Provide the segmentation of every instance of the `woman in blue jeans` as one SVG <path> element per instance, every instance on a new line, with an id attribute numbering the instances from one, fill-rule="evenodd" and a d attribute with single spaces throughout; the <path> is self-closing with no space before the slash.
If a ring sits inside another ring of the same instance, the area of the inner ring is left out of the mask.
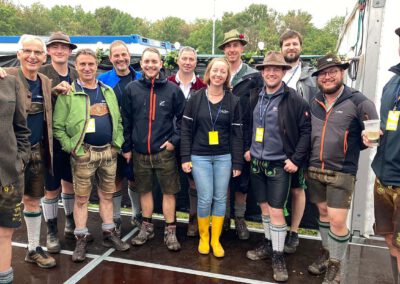
<path id="1" fill-rule="evenodd" d="M 200 90 L 188 100 L 184 113 L 181 129 L 181 146 L 182 168 L 185 173 L 192 172 L 198 191 L 198 219 L 200 239 L 198 250 L 202 254 L 208 254 L 210 250 L 210 238 L 209 231 L 210 213 L 212 217 L 211 244 L 214 256 L 223 257 L 224 251 L 219 241 L 222 229 L 226 208 L 227 190 L 231 174 L 235 177 L 240 175 L 243 161 L 243 145 L 242 128 L 239 104 L 239 99 L 229 91 L 230 71 L 228 61 L 223 58 L 214 58 L 207 67 L 204 78 L 207 87 Z"/>

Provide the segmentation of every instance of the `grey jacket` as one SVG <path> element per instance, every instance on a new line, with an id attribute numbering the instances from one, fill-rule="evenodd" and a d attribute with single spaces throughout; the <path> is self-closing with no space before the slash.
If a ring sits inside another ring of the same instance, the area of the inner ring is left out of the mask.
<path id="1" fill-rule="evenodd" d="M 0 80 L 0 146 L 0 181 L 1 185 L 9 185 L 15 182 L 19 176 L 23 174 L 24 166 L 29 160 L 30 147 L 29 138 L 30 132 L 27 126 L 25 104 L 25 97 L 15 76 L 10 75 Z"/>
<path id="2" fill-rule="evenodd" d="M 296 85 L 297 93 L 299 94 L 310 104 L 311 100 L 315 97 L 319 90 L 316 83 L 316 77 L 312 77 L 311 74 L 317 70 L 313 67 L 306 65 L 302 63 L 301 74 L 299 79 Z"/>

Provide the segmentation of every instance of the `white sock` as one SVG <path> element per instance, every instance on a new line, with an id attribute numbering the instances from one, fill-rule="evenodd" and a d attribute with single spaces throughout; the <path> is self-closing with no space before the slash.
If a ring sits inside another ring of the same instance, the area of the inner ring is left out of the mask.
<path id="1" fill-rule="evenodd" d="M 271 240 L 270 225 L 270 216 L 268 215 L 262 215 L 262 222 L 264 230 L 265 236 L 266 239 Z"/>
<path id="2" fill-rule="evenodd" d="M 25 211 L 23 212 L 26 225 L 27 229 L 28 241 L 28 250 L 31 251 L 36 250 L 36 247 L 40 246 L 40 242 L 39 244 L 40 239 L 41 219 L 41 211 L 35 212 L 31 212 Z"/>
<path id="3" fill-rule="evenodd" d="M 121 210 L 122 194 L 122 190 L 118 191 L 113 193 L 113 216 L 114 220 L 119 219 L 121 219 Z"/>
<path id="4" fill-rule="evenodd" d="M 282 225 L 275 225 L 271 224 L 270 227 L 272 241 L 273 251 L 282 252 L 283 252 L 284 249 L 284 245 L 287 232 L 287 226 L 286 224 Z"/>
<path id="5" fill-rule="evenodd" d="M 57 218 L 58 212 L 58 197 L 54 199 L 48 199 L 44 197 L 44 198 L 41 199 L 42 209 L 43 215 L 46 222 L 50 219 L 54 219 Z"/>
<path id="6" fill-rule="evenodd" d="M 68 194 L 62 193 L 61 195 L 64 208 L 65 213 L 66 215 L 70 215 L 73 213 L 74 205 L 75 194 Z"/>
<path id="7" fill-rule="evenodd" d="M 133 219 L 138 215 L 139 215 L 141 211 L 140 198 L 140 194 L 129 187 L 128 188 L 128 194 L 130 198 L 131 202 L 132 214 L 132 219 Z"/>

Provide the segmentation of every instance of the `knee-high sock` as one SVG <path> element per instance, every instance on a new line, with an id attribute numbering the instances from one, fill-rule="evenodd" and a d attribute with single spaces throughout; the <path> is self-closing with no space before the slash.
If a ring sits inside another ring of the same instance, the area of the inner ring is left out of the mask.
<path id="1" fill-rule="evenodd" d="M 113 216 L 114 220 L 121 219 L 121 210 L 122 194 L 122 190 L 118 191 L 113 193 Z"/>
<path id="2" fill-rule="evenodd" d="M 58 212 L 58 197 L 54 199 L 48 199 L 44 197 L 44 198 L 41 199 L 42 206 L 42 210 L 44 218 L 46 222 L 50 219 L 54 219 L 57 218 Z"/>
<path id="3" fill-rule="evenodd" d="M 132 219 L 133 219 L 138 215 L 139 215 L 141 211 L 140 198 L 140 194 L 129 187 L 128 188 L 128 194 L 130 198 L 132 211 Z"/>
<path id="4" fill-rule="evenodd" d="M 61 195 L 64 208 L 65 213 L 66 215 L 70 215 L 73 213 L 74 205 L 75 194 L 68 194 L 62 193 Z"/>
<path id="5" fill-rule="evenodd" d="M 330 229 L 329 234 L 329 238 L 328 238 L 330 258 L 338 261 L 341 262 L 344 260 L 349 241 L 350 237 L 350 232 L 343 236 L 341 236 L 335 235 Z"/>
<path id="6" fill-rule="evenodd" d="M 244 218 L 246 209 L 246 203 L 243 203 L 245 204 L 235 202 L 234 204 L 234 208 L 235 212 L 234 211 L 235 217 L 241 218 Z"/>
<path id="7" fill-rule="evenodd" d="M 40 246 L 40 242 L 39 244 L 40 239 L 41 219 L 41 211 L 36 212 L 32 212 L 24 211 L 23 213 L 27 228 L 28 242 L 28 247 L 29 251 L 36 250 L 36 247 Z"/>
<path id="8" fill-rule="evenodd" d="M 328 243 L 328 235 L 330 227 L 330 223 L 329 222 L 325 222 L 318 220 L 319 228 L 320 233 L 322 241 L 322 245 L 324 249 L 329 250 Z"/>
<path id="9" fill-rule="evenodd" d="M 270 216 L 268 215 L 262 215 L 262 222 L 264 230 L 265 238 L 265 239 L 270 240 L 271 240 L 270 225 Z"/>
<path id="10" fill-rule="evenodd" d="M 270 224 L 271 239 L 272 243 L 273 251 L 282 252 L 283 252 L 284 248 L 284 245 L 287 232 L 287 226 L 286 224 L 282 225 L 276 225 Z"/>

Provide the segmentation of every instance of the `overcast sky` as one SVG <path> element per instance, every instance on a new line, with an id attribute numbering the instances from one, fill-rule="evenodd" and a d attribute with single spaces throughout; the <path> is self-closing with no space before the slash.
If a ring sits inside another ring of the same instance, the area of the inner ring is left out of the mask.
<path id="1" fill-rule="evenodd" d="M 295 10 L 299 9 L 309 12 L 313 17 L 313 22 L 315 26 L 320 28 L 325 25 L 328 20 L 335 16 L 344 16 L 351 11 L 357 2 L 357 0 L 337 0 L 333 1 L 311 0 L 212 0 L 116 0 L 112 1 L 108 0 L 96 0 L 92 1 L 88 0 L 69 0 L 60 4 L 74 6 L 81 5 L 85 11 L 93 11 L 97 8 L 106 6 L 110 6 L 127 12 L 136 17 L 145 18 L 152 21 L 169 16 L 176 16 L 190 22 L 198 18 L 212 18 L 214 13 L 214 1 L 215 3 L 215 14 L 217 18 L 221 18 L 224 12 L 232 12 L 236 13 L 242 11 L 252 3 L 264 4 L 278 12 L 285 13 L 289 10 Z M 61 2 L 50 0 L 14 0 L 14 4 L 30 5 L 35 2 L 39 2 L 49 8 Z"/>

